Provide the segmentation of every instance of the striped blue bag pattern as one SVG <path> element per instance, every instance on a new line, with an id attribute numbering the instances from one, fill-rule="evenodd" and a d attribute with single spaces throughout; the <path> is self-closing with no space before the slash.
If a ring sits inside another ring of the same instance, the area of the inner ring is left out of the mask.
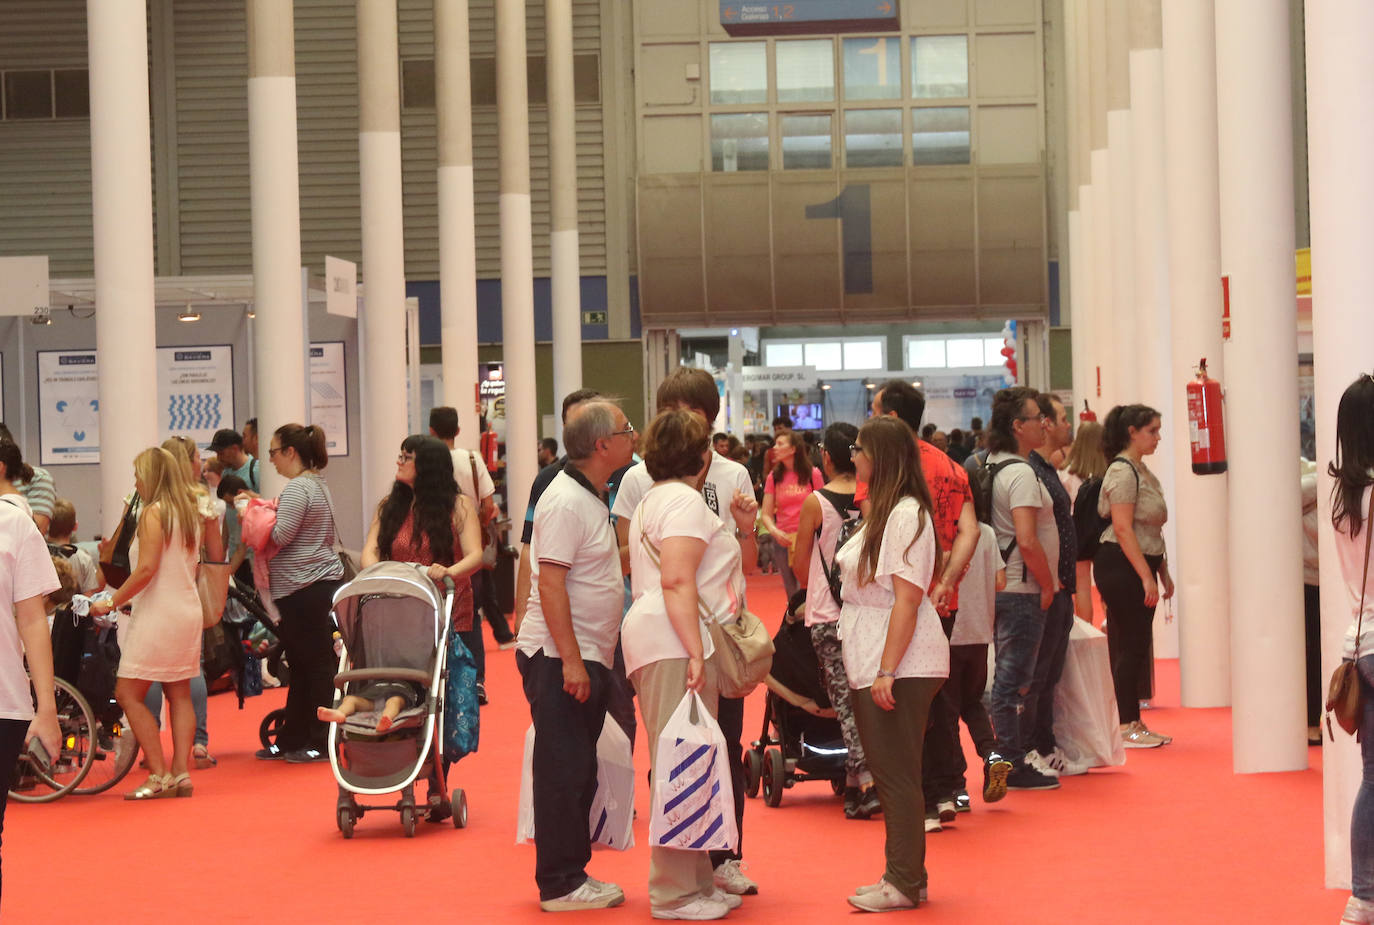
<path id="1" fill-rule="evenodd" d="M 719 727 L 698 694 L 688 691 L 660 735 L 655 756 L 655 775 L 650 826 L 650 845 L 687 850 L 733 850 L 738 842 L 726 744 Z"/>

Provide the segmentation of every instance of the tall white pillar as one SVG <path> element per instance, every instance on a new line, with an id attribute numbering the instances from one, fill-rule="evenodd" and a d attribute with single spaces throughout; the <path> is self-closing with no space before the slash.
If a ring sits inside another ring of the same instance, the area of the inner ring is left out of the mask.
<path id="1" fill-rule="evenodd" d="M 1067 122 L 1067 185 L 1068 189 L 1067 244 L 1067 301 L 1063 297 L 1064 290 L 1061 285 L 1061 325 L 1067 321 L 1070 326 L 1073 384 L 1074 395 L 1078 401 L 1089 392 L 1091 378 L 1088 342 L 1090 322 L 1086 318 L 1090 301 L 1084 297 L 1083 288 L 1085 283 L 1084 266 L 1088 263 L 1084 250 L 1086 240 L 1083 236 L 1080 205 L 1081 177 L 1084 171 L 1084 153 L 1079 144 L 1080 125 L 1084 120 L 1082 109 L 1083 95 L 1079 84 L 1078 59 L 1086 50 L 1079 45 L 1077 28 L 1078 4 L 1073 0 L 1065 0 L 1063 7 L 1063 20 L 1065 59 L 1064 75 Z"/>
<path id="2" fill-rule="evenodd" d="M 580 273 L 573 53 L 572 0 L 545 0 L 546 18 L 546 61 L 549 132 L 551 205 L 551 268 L 554 402 L 556 407 L 565 395 L 582 388 Z M 561 417 L 555 416 L 556 426 L 560 443 L 562 435 Z"/>
<path id="3" fill-rule="evenodd" d="M 538 423 L 535 384 L 534 312 L 528 102 L 524 0 L 496 0 L 497 88 L 500 175 L 499 180 L 504 373 L 506 382 L 507 511 L 524 512 L 537 468 Z"/>
<path id="4" fill-rule="evenodd" d="M 1092 235 L 1091 239 L 1093 316 L 1092 330 L 1094 349 L 1093 390 L 1090 403 L 1101 419 L 1117 399 L 1115 388 L 1117 367 L 1114 361 L 1116 317 L 1114 302 L 1112 243 L 1112 208 L 1108 121 L 1108 57 L 1107 0 L 1089 0 L 1089 48 L 1090 60 L 1089 91 L 1091 150 L 1090 156 Z"/>
<path id="5" fill-rule="evenodd" d="M 1230 277 L 1231 339 L 1226 346 L 1226 433 L 1229 464 L 1233 762 L 1236 772 L 1284 771 L 1306 768 L 1303 628 L 1296 616 L 1303 608 L 1298 414 L 1296 306 L 1289 17 L 1287 0 L 1216 0 L 1216 18 L 1222 273 Z"/>
<path id="6" fill-rule="evenodd" d="M 364 303 L 359 337 L 366 339 L 366 351 L 362 354 L 361 413 L 364 512 L 372 512 L 394 479 L 394 456 L 407 433 L 405 282 L 400 129 L 398 40 L 396 0 L 357 0 L 359 92 L 359 134 Z"/>
<path id="7" fill-rule="evenodd" d="M 1135 346 L 1138 353 L 1138 400 L 1159 410 L 1165 418 L 1160 445 L 1148 464 L 1159 478 L 1171 516 L 1165 527 L 1165 541 L 1176 566 L 1177 524 L 1179 517 L 1175 487 L 1174 447 L 1181 435 L 1186 440 L 1187 421 L 1172 416 L 1171 320 L 1168 293 L 1168 234 L 1165 204 L 1159 192 L 1165 188 L 1163 98 L 1163 63 L 1160 0 L 1130 0 L 1131 157 L 1133 169 Z M 1174 605 L 1165 603 L 1158 608 L 1154 628 L 1156 658 L 1170 658 L 1178 656 L 1178 625 L 1158 617 Z"/>
<path id="8" fill-rule="evenodd" d="M 253 341 L 256 402 L 253 407 L 261 433 L 270 436 L 280 425 L 308 422 L 308 379 L 301 285 L 301 260 L 293 6 L 270 0 L 249 0 L 246 8 L 249 42 L 248 100 L 254 306 Z M 266 495 L 275 496 L 286 482 L 264 461 L 261 467 L 262 488 Z"/>
<path id="9" fill-rule="evenodd" d="M 1317 435 L 1319 552 L 1321 572 L 1323 679 L 1328 678 L 1341 659 L 1342 639 L 1352 619 L 1352 609 L 1333 546 L 1330 502 L 1331 480 L 1325 475 L 1336 448 L 1335 421 L 1339 396 L 1359 375 L 1370 371 L 1369 345 L 1374 342 L 1374 313 L 1368 309 L 1369 292 L 1374 292 L 1374 262 L 1368 258 L 1374 245 L 1374 173 L 1369 170 L 1367 153 L 1374 142 L 1374 74 L 1367 65 L 1368 36 L 1374 35 L 1374 6 L 1362 0 L 1329 0 L 1307 6 L 1306 21 L 1309 182 L 1314 290 L 1313 328 Z M 1351 872 L 1349 841 L 1352 805 L 1362 779 L 1359 749 L 1352 738 L 1338 733 L 1334 742 L 1325 740 L 1323 753 L 1325 870 L 1327 888 L 1349 888 Z"/>
<path id="10" fill-rule="evenodd" d="M 1093 259 L 1092 168 L 1093 129 L 1091 80 L 1092 64 L 1089 0 L 1066 0 L 1066 7 L 1071 9 L 1072 80 L 1074 87 L 1073 103 L 1075 110 L 1072 145 L 1075 153 L 1075 182 L 1077 195 L 1077 223 L 1070 226 L 1071 245 L 1075 260 L 1073 286 L 1072 346 L 1074 358 L 1076 417 L 1086 399 L 1096 405 L 1096 353 L 1095 330 L 1098 308 L 1095 298 L 1095 264 Z"/>
<path id="11" fill-rule="evenodd" d="M 1215 22 L 1213 0 L 1162 0 L 1165 175 L 1168 229 L 1169 297 L 1172 340 L 1172 396 L 1167 413 L 1170 425 L 1182 429 L 1187 422 L 1186 386 L 1200 358 L 1206 358 L 1213 377 L 1227 381 L 1222 353 L 1219 213 Z M 1182 704 L 1187 707 L 1220 707 L 1231 703 L 1228 508 L 1228 474 L 1198 476 L 1191 472 L 1190 444 L 1181 431 L 1175 443 L 1176 500 L 1171 519 L 1177 524 L 1177 546 L 1171 551 L 1177 588 Z"/>
<path id="12" fill-rule="evenodd" d="M 149 99 L 146 14 L 144 0 L 89 0 L 87 14 L 92 172 L 92 197 L 101 464 L 101 523 L 112 528 L 130 486 L 132 461 L 140 451 L 158 443 L 155 318 L 155 275 L 153 245 Z"/>
<path id="13" fill-rule="evenodd" d="M 1133 155 L 1130 72 L 1129 67 L 1130 35 L 1129 0 L 1107 0 L 1107 117 L 1111 214 L 1110 241 L 1112 277 L 1113 348 L 1108 360 L 1114 368 L 1115 403 L 1133 403 L 1139 401 L 1139 363 L 1138 358 L 1136 292 L 1135 288 Z"/>
<path id="14" fill-rule="evenodd" d="M 434 0 L 434 22 L 438 163 L 439 245 L 442 359 L 444 403 L 457 408 L 460 429 L 457 444 L 473 450 L 479 449 L 480 419 L 476 389 L 478 385 L 478 322 L 476 284 L 475 223 L 468 0 Z"/>

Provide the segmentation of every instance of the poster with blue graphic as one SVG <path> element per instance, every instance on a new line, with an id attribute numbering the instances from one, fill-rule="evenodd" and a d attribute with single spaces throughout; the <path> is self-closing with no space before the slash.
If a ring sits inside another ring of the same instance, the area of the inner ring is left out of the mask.
<path id="1" fill-rule="evenodd" d="M 233 392 L 233 353 L 231 345 L 162 347 L 157 349 L 159 430 L 163 439 L 172 436 L 189 436 L 203 449 L 207 448 L 217 429 L 235 427 Z"/>
<path id="2" fill-rule="evenodd" d="M 71 464 L 99 463 L 99 402 L 96 357 L 95 350 L 72 350 L 68 351 L 38 351 L 37 358 L 40 435 L 40 466 Z"/>

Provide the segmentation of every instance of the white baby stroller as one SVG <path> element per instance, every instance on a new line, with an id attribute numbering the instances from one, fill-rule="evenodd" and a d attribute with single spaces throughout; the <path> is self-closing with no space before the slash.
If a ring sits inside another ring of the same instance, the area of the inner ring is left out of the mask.
<path id="1" fill-rule="evenodd" d="M 414 794 L 415 780 L 428 768 L 431 798 L 423 812 L 437 821 L 450 815 L 456 828 L 467 826 L 467 803 L 461 788 L 448 795 L 441 753 L 444 684 L 448 623 L 454 597 L 454 585 L 448 580 L 443 595 L 419 565 L 382 561 L 363 570 L 335 593 L 333 608 L 343 645 L 336 687 L 335 707 L 346 694 L 377 700 L 405 689 L 408 703 L 383 735 L 376 732 L 381 710 L 354 713 L 343 723 L 329 724 L 329 756 L 339 790 L 336 811 L 337 826 L 345 838 L 351 838 L 355 822 L 369 810 L 398 810 L 406 836 L 413 837 L 418 814 Z M 391 805 L 363 805 L 356 797 L 389 794 L 400 790 L 400 801 Z"/>

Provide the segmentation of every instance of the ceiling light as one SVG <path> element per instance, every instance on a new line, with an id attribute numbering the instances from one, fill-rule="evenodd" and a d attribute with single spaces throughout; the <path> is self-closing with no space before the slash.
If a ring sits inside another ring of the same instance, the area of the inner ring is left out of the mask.
<path id="1" fill-rule="evenodd" d="M 827 390 L 827 391 L 832 389 L 832 385 L 828 383 L 822 383 L 819 387 L 823 390 Z"/>
<path id="2" fill-rule="evenodd" d="M 185 308 L 178 315 L 178 320 L 182 322 L 196 322 L 201 320 L 201 315 L 193 306 L 189 301 Z"/>
<path id="3" fill-rule="evenodd" d="M 255 319 L 256 315 L 255 304 L 253 303 L 246 304 L 246 317 L 250 319 Z"/>

